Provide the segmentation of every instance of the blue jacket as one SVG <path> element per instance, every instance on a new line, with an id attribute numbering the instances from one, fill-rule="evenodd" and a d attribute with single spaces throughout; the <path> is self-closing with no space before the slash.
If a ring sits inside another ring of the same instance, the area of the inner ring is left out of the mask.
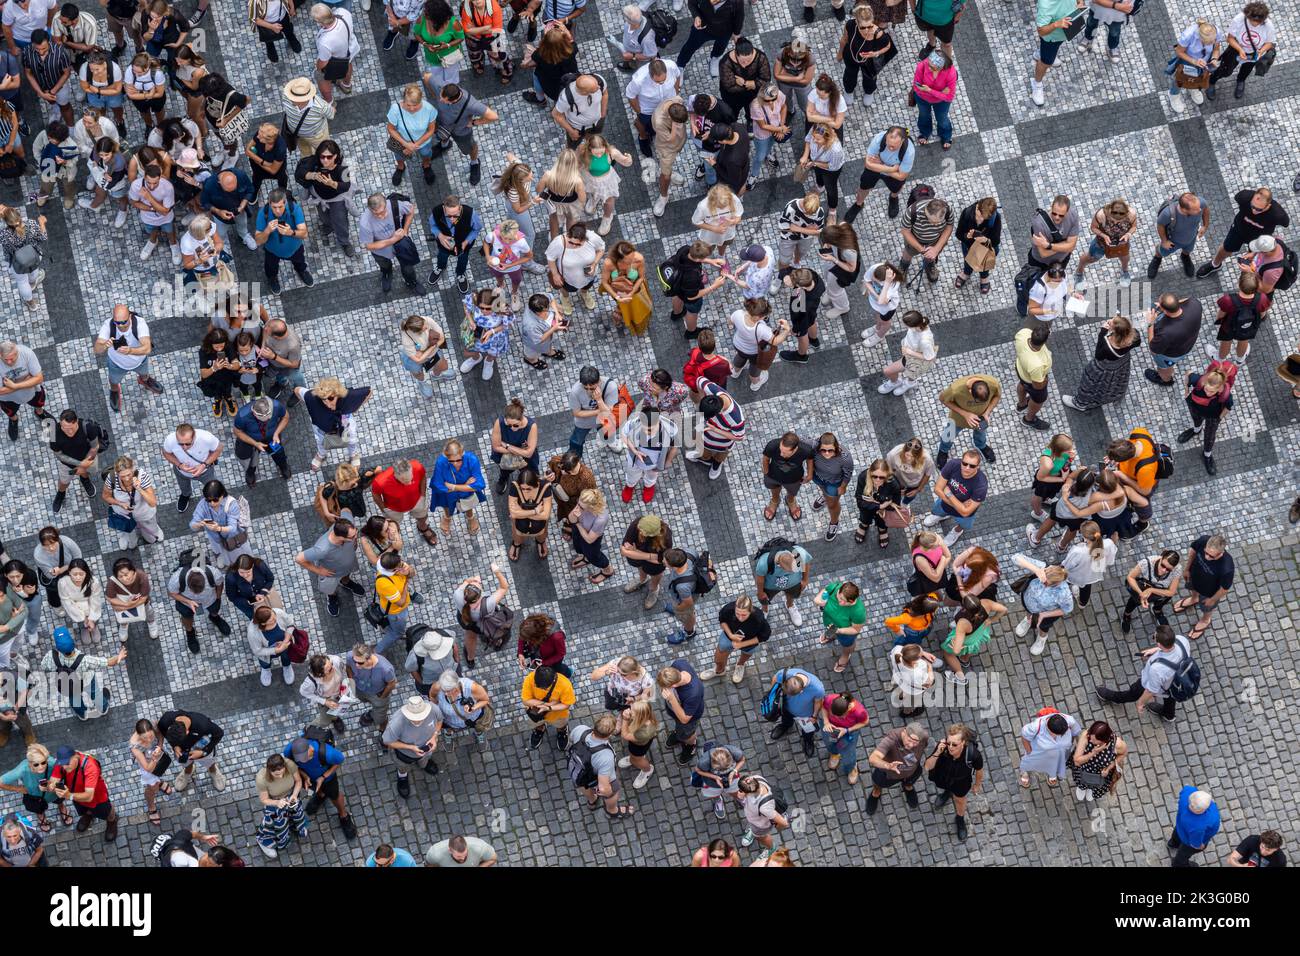
<path id="1" fill-rule="evenodd" d="M 1182 788 L 1180 793 L 1175 828 L 1178 839 L 1184 844 L 1191 847 L 1203 847 L 1216 835 L 1220 827 L 1220 816 L 1218 806 L 1213 801 L 1203 814 L 1195 814 L 1189 809 L 1190 796 L 1197 791 L 1197 787 L 1189 785 Z"/>
<path id="2" fill-rule="evenodd" d="M 245 580 L 233 566 L 225 574 L 225 594 L 234 605 L 251 620 L 253 613 L 253 600 L 260 594 L 264 593 L 274 585 L 274 574 L 265 562 L 259 562 L 254 565 L 252 582 Z"/>
<path id="3" fill-rule="evenodd" d="M 217 208 L 229 212 L 235 212 L 243 201 L 253 204 L 255 200 L 251 177 L 239 168 L 227 170 L 236 176 L 237 186 L 234 192 L 228 192 L 221 187 L 218 174 L 212 175 L 205 181 L 199 196 L 200 205 L 205 209 Z"/>
<path id="4" fill-rule="evenodd" d="M 445 508 L 449 513 L 455 510 L 459 501 L 472 495 L 477 495 L 480 502 L 486 501 L 485 489 L 486 483 L 480 461 L 472 451 L 464 450 L 462 463 L 458 469 L 453 467 L 445 455 L 439 455 L 430 480 L 431 508 Z M 470 484 L 475 490 L 471 492 L 447 490 L 448 483 L 457 484 Z"/>

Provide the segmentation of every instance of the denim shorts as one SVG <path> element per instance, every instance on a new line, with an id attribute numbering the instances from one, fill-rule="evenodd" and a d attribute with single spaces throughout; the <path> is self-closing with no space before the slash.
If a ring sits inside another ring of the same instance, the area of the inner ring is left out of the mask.
<path id="1" fill-rule="evenodd" d="M 720 632 L 716 646 L 716 650 L 720 652 L 727 653 L 735 650 L 730 640 L 724 632 Z"/>
<path id="2" fill-rule="evenodd" d="M 1175 358 L 1171 358 L 1163 355 L 1152 353 L 1152 357 L 1157 368 L 1170 368 L 1175 367 L 1182 356 Z"/>
<path id="3" fill-rule="evenodd" d="M 89 106 L 100 109 L 119 109 L 123 107 L 125 102 L 125 95 L 121 93 L 107 96 L 100 94 L 91 92 L 86 94 L 86 101 Z"/>
<path id="4" fill-rule="evenodd" d="M 818 478 L 814 477 L 813 481 L 822 491 L 828 498 L 836 498 L 840 497 L 840 485 L 825 482 Z"/>
<path id="5" fill-rule="evenodd" d="M 106 362 L 109 381 L 111 385 L 118 385 L 130 375 L 147 376 L 149 372 L 148 365 L 149 367 L 148 357 L 145 357 L 145 361 L 140 364 L 136 369 L 124 369 L 110 361 Z"/>
<path id="6" fill-rule="evenodd" d="M 401 352 L 399 357 L 402 365 L 405 370 L 414 375 L 422 374 L 424 371 L 423 365 L 410 358 L 405 352 Z"/>

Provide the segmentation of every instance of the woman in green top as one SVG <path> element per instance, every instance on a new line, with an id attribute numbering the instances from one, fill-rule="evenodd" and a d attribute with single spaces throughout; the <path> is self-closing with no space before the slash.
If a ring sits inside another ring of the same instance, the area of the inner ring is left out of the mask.
<path id="1" fill-rule="evenodd" d="M 821 644 L 838 643 L 839 649 L 837 659 L 833 669 L 836 674 L 844 672 L 858 636 L 865 624 L 866 617 L 864 604 L 861 600 L 859 587 L 853 582 L 837 582 L 826 587 L 814 602 L 822 611 L 822 622 L 825 632 L 819 640 Z"/>
<path id="2" fill-rule="evenodd" d="M 923 59 L 932 52 L 937 38 L 943 51 L 951 60 L 954 56 L 952 42 L 956 25 L 964 14 L 964 0 L 910 0 L 918 30 L 926 34 L 928 42 L 920 49 L 917 59 Z"/>
<path id="3" fill-rule="evenodd" d="M 1034 72 L 1030 84 L 1031 101 L 1041 108 L 1045 103 L 1043 81 L 1048 71 L 1055 63 L 1059 49 L 1066 39 L 1065 29 L 1076 10 L 1082 11 L 1086 0 L 1037 0 L 1036 23 L 1039 40 L 1039 51 L 1034 63 Z"/>
<path id="4" fill-rule="evenodd" d="M 1048 517 L 1043 505 L 1056 500 L 1067 477 L 1073 469 L 1076 453 L 1072 437 L 1061 433 L 1054 436 L 1047 447 L 1041 450 L 1037 468 L 1033 476 L 1030 503 L 1032 516 L 1040 522 Z"/>
<path id="5" fill-rule="evenodd" d="M 422 79 L 432 96 L 436 97 L 444 85 L 459 83 L 460 67 L 465 58 L 463 46 L 466 35 L 460 22 L 454 15 L 446 0 L 427 0 L 422 16 L 413 29 L 414 37 L 424 49 L 425 68 Z"/>
<path id="6" fill-rule="evenodd" d="M 950 633 L 941 646 L 944 659 L 949 668 L 944 674 L 946 680 L 963 686 L 968 682 L 962 665 L 970 665 L 970 656 L 977 653 L 991 640 L 990 625 L 999 618 L 1007 613 L 1007 607 L 991 600 L 982 600 L 971 593 L 963 598 L 960 609 L 954 617 Z"/>

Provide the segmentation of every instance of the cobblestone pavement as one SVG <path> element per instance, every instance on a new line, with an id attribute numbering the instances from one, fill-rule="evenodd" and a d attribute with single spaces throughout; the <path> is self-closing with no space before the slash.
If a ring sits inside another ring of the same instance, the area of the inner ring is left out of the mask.
<path id="1" fill-rule="evenodd" d="M 1208 479 L 1190 445 L 1177 452 L 1177 474 L 1161 487 L 1152 529 L 1122 556 L 1091 605 L 1059 625 L 1041 658 L 1001 624 L 978 672 L 979 699 L 935 701 L 926 716 L 932 733 L 958 718 L 974 724 L 990 766 L 984 796 L 974 799 L 969 842 L 952 843 L 947 815 L 907 810 L 895 793 L 868 819 L 862 790 L 848 789 L 789 740 L 771 743 L 755 707 L 776 669 L 794 662 L 861 696 L 873 717 L 868 739 L 898 723 L 888 710 L 883 616 L 897 612 L 905 546 L 858 548 L 847 534 L 826 543 L 821 512 L 798 524 L 762 521 L 756 474 L 761 444 L 788 428 L 839 433 L 860 466 L 915 433 L 933 447 L 942 419 L 932 393 L 958 374 L 990 370 L 1012 383 L 1012 277 L 1033 208 L 1065 192 L 1085 214 L 1116 194 L 1130 199 L 1142 216 L 1133 269 L 1141 274 L 1156 208 L 1184 186 L 1209 199 L 1214 222 L 1196 258 L 1209 256 L 1227 223 L 1229 195 L 1244 186 L 1269 185 L 1285 204 L 1300 142 L 1300 65 L 1294 44 L 1282 43 L 1273 73 L 1178 117 L 1169 110 L 1161 73 L 1173 36 L 1201 12 L 1226 25 L 1233 3 L 1151 2 L 1125 31 L 1120 64 L 1064 48 L 1043 110 L 1028 101 L 1032 3 L 970 3 L 956 39 L 961 85 L 953 112 L 958 134 L 951 153 L 922 149 L 913 175 L 959 206 L 996 194 L 1008 223 L 992 295 L 950 286 L 960 255 L 954 242 L 939 261 L 943 281 L 905 296 L 936 322 L 940 367 L 902 402 L 877 395 L 881 366 L 899 343 L 865 348 L 863 306 L 823 326 L 824 345 L 805 369 L 778 362 L 763 392 L 737 391 L 753 430 L 719 482 L 684 464 L 666 476 L 654 506 L 685 547 L 711 549 L 722 579 L 699 612 L 711 624 L 721 603 L 750 586 L 748 556 L 773 533 L 796 537 L 814 554 L 814 586 L 846 576 L 864 585 L 871 625 L 845 677 L 834 680 L 814 622 L 797 630 L 778 612 L 775 634 L 743 685 L 710 684 L 703 737 L 741 745 L 754 768 L 786 785 L 797 826 L 785 839 L 805 864 L 1143 864 L 1163 861 L 1162 833 L 1183 782 L 1209 786 L 1225 817 L 1213 856 L 1266 825 L 1296 835 L 1295 778 L 1285 760 L 1300 668 L 1300 543 L 1283 516 L 1300 483 L 1297 407 L 1272 368 L 1300 337 L 1296 293 L 1281 295 L 1234 390 L 1238 405 L 1219 435 L 1217 479 Z M 344 785 L 362 834 L 349 844 L 323 812 L 281 865 L 357 864 L 383 839 L 416 851 L 455 831 L 488 837 L 508 864 L 682 864 L 710 836 L 739 837 L 740 819 L 719 820 L 662 753 L 648 788 L 631 794 L 638 814 L 620 825 L 582 810 L 552 749 L 527 753 L 516 697 L 521 675 L 510 654 L 486 655 L 474 676 L 494 694 L 502 724 L 481 747 L 450 742 L 439 777 L 416 779 L 409 803 L 396 797 L 390 764 L 350 714 Z M 688 352 L 661 299 L 647 340 L 600 331 L 595 317 L 579 310 L 566 361 L 538 374 L 520 364 L 518 343 L 492 382 L 471 375 L 440 387 L 428 410 L 397 362 L 396 322 L 413 310 L 460 320 L 451 282 L 421 300 L 382 297 L 370 259 L 347 260 L 312 236 L 307 253 L 319 283 L 309 290 L 292 281 L 267 307 L 303 333 L 308 379 L 331 373 L 378 393 L 359 418 L 367 466 L 410 454 L 431 465 L 435 449 L 453 435 L 486 458 L 488 429 L 507 398 L 518 394 L 539 418 L 544 453 L 563 449 L 570 427 L 561 392 L 587 361 L 618 377 L 681 367 Z M 112 711 L 90 725 L 37 708 L 39 739 L 99 754 L 125 824 L 114 846 L 60 829 L 50 841 L 57 864 L 142 864 L 152 836 L 125 744 L 135 720 L 174 706 L 201 709 L 227 728 L 220 753 L 231 787 L 219 795 L 206 784 L 161 802 L 165 826 L 214 830 L 256 865 L 254 771 L 308 716 L 295 688 L 261 688 L 241 634 L 188 654 L 175 615 L 161 605 L 161 640 L 134 634 L 127 666 L 111 671 Z M 159 399 L 128 386 L 124 415 L 106 409 L 106 371 L 88 343 L 115 300 L 146 309 L 151 286 L 172 281 L 164 253 L 141 263 L 134 231 L 120 232 L 48 205 L 53 263 L 36 313 L 25 313 L 7 276 L 0 278 L 0 335 L 33 345 L 46 369 L 50 403 L 112 425 L 117 453 L 133 454 L 159 475 L 166 541 L 141 552 L 155 583 L 195 539 L 178 513 L 158 445 L 183 418 L 230 438 L 228 419 L 213 423 L 192 383 L 201 320 L 153 315 Z M 1138 556 L 1223 529 L 1238 563 L 1238 584 L 1196 652 L 1205 676 L 1201 692 L 1172 725 L 1094 700 L 1093 685 L 1131 680 L 1139 638 L 1118 633 L 1121 576 Z M 676 656 L 664 643 L 665 619 L 621 592 L 622 576 L 597 589 L 568 567 L 566 550 L 505 561 L 505 505 L 497 498 L 476 538 L 454 533 L 433 552 L 411 535 L 421 590 L 432 598 L 413 618 L 449 625 L 446 596 L 463 574 L 500 563 L 510 579 L 512 608 L 551 613 L 570 636 L 569 663 L 579 675 L 627 649 L 656 669 Z M 299 409 L 289 434 L 292 481 L 264 480 L 251 490 L 254 550 L 271 560 L 292 613 L 318 646 L 340 653 L 370 630 L 347 595 L 342 618 L 330 619 L 291 556 L 318 535 L 308 424 Z M 1015 772 L 1018 727 L 1048 703 L 1086 720 L 1108 718 L 1131 746 L 1128 775 L 1115 798 L 1077 805 L 1068 790 L 1019 789 Z M 1140 379 L 1149 357 L 1137 354 L 1128 398 L 1098 415 L 1062 407 L 1091 351 L 1098 316 L 1056 323 L 1054 386 L 1043 414 L 1095 461 L 1108 438 L 1142 424 L 1168 442 L 1187 424 L 1180 398 Z M 424 218 L 445 191 L 456 190 L 494 222 L 502 206 L 489 185 L 507 148 L 544 170 L 561 142 L 557 129 L 520 97 L 524 73 L 507 89 L 465 70 L 464 83 L 503 117 L 482 131 L 484 182 L 470 188 L 464 164 L 437 160 L 437 184 L 408 183 Z M 364 20 L 358 78 L 332 127 L 366 192 L 388 186 L 382 117 L 394 92 L 417 75 L 400 50 L 383 53 L 379 2 Z M 1022 546 L 1030 468 L 1042 438 L 1016 422 L 1009 403 L 994 417 L 992 490 L 969 539 L 1007 561 Z M 4 537 L 12 554 L 28 557 L 36 530 L 52 521 L 53 471 L 26 411 L 19 443 L 3 443 Z M 278 121 L 278 90 L 306 61 L 265 64 L 236 3 L 218 3 L 203 27 L 207 58 L 253 97 L 252 112 Z M 696 188 L 689 146 L 666 215 L 653 219 L 647 186 L 628 170 L 611 239 L 631 238 L 654 264 L 689 238 Z M 911 21 L 896 28 L 902 55 L 884 76 L 873 107 L 852 106 L 846 145 L 855 164 L 878 128 L 911 119 L 903 105 L 908 55 L 920 42 Z M 579 60 L 622 89 L 628 76 L 611 68 L 619 5 L 605 0 L 578 21 Z M 742 237 L 775 241 L 774 216 L 794 193 L 788 148 L 780 147 L 781 168 L 746 198 Z M 101 570 L 116 557 L 102 505 L 71 494 L 59 521 Z M 757 0 L 747 29 L 772 56 L 800 19 L 798 2 Z M 899 240 L 877 197 L 857 224 L 866 263 L 896 254 Z M 1197 296 L 1211 309 L 1231 270 L 1196 283 L 1167 267 L 1133 307 L 1166 288 Z M 618 504 L 614 460 L 594 451 L 592 464 L 613 504 L 612 530 L 645 509 Z M 808 31 L 820 64 L 828 64 L 840 25 L 825 15 Z M 634 150 L 627 110 L 613 93 L 606 135 Z M 686 70 L 686 91 L 714 89 L 702 54 Z M 600 688 L 580 679 L 578 717 L 600 709 Z M 702 670 L 711 658 L 712 626 L 686 652 Z M 710 300 L 703 319 L 717 328 L 739 299 Z M 1297 0 L 1282 0 L 1272 14 L 1282 29 L 1300 20 Z M 227 454 L 218 474 L 239 494 L 243 471 Z M 239 275 L 257 277 L 258 257 L 236 248 Z M 6 769 L 23 758 L 17 738 L 0 755 Z M 1113 282 L 1117 265 L 1102 261 L 1088 277 Z M 130 110 L 127 140 L 140 142 L 139 118 Z"/>

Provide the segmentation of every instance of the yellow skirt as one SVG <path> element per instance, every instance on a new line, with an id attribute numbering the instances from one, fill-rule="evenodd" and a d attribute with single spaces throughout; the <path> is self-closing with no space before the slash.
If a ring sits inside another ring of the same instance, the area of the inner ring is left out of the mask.
<path id="1" fill-rule="evenodd" d="M 640 336 L 646 334 L 653 309 L 648 289 L 644 286 L 634 297 L 627 301 L 617 303 L 618 310 L 626 327 L 630 334 Z"/>

